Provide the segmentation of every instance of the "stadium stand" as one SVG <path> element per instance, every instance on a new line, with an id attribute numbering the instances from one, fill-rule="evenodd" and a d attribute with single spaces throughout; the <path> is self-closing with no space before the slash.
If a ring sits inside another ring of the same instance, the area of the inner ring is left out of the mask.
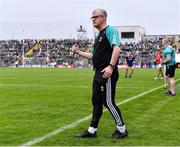
<path id="1" fill-rule="evenodd" d="M 72 45 L 76 43 L 80 45 L 81 48 L 85 48 L 88 50 L 92 50 L 93 40 L 87 39 L 88 40 L 65 39 L 59 39 L 61 40 L 53 39 L 38 40 L 36 39 L 25 39 L 23 40 L 4 40 L 0 41 L 0 66 L 23 66 L 24 63 L 27 67 L 36 65 L 37 66 L 48 66 L 69 67 L 67 66 L 74 67 L 92 67 L 91 62 L 82 59 L 77 56 L 74 56 L 71 50 Z M 127 43 L 121 44 L 122 52 L 119 62 L 119 65 L 124 65 L 126 61 L 125 62 L 125 58 L 128 52 L 132 52 L 136 57 L 135 64 L 137 67 L 141 67 L 150 68 L 155 65 L 154 59 L 155 52 L 157 49 L 161 49 L 161 38 L 149 39 L 147 38 L 138 43 Z M 171 37 L 170 40 L 173 46 L 174 41 Z M 24 61 L 23 59 L 24 56 Z"/>

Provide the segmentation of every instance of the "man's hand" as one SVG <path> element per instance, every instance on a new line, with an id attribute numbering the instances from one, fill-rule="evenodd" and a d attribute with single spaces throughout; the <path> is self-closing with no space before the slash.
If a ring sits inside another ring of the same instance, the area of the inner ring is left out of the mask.
<path id="1" fill-rule="evenodd" d="M 76 44 L 75 43 L 72 47 L 72 52 L 76 54 L 79 54 L 80 50 L 78 45 Z"/>
<path id="2" fill-rule="evenodd" d="M 164 64 L 168 63 L 171 59 L 171 56 L 167 56 L 167 58 L 161 62 Z"/>
<path id="3" fill-rule="evenodd" d="M 103 77 L 103 78 L 107 78 L 106 79 L 110 77 L 112 75 L 113 71 L 113 69 L 109 66 L 108 66 L 101 71 L 103 74 L 104 72 Z"/>
<path id="4" fill-rule="evenodd" d="M 76 44 L 75 43 L 72 47 L 72 52 L 79 55 L 80 56 L 86 58 L 90 60 L 92 60 L 93 54 L 92 53 L 80 51 L 79 46 Z"/>

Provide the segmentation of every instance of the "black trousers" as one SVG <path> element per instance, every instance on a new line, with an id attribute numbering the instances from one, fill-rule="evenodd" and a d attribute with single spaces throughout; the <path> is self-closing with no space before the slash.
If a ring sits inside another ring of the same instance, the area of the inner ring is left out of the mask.
<path id="1" fill-rule="evenodd" d="M 124 125 L 120 110 L 117 105 L 116 106 L 115 100 L 116 84 L 119 77 L 119 75 L 118 70 L 113 71 L 113 72 L 112 76 L 107 79 L 105 79 L 102 77 L 103 73 L 101 73 L 101 69 L 100 71 L 96 71 L 94 76 L 92 90 L 92 95 L 93 113 L 92 118 L 90 126 L 96 128 L 98 127 L 98 124 L 103 112 L 103 105 L 109 110 L 114 119 L 116 124 L 120 126 Z"/>

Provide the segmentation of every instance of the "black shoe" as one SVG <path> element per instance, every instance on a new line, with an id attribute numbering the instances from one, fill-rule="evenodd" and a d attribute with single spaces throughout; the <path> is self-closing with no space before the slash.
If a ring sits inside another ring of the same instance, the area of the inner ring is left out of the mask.
<path id="1" fill-rule="evenodd" d="M 127 76 L 124 77 L 127 78 Z"/>
<path id="2" fill-rule="evenodd" d="M 128 77 L 131 78 L 131 76 Z"/>
<path id="3" fill-rule="evenodd" d="M 172 94 L 171 91 L 167 91 L 169 92 L 163 93 L 166 95 Z"/>
<path id="4" fill-rule="evenodd" d="M 74 135 L 76 136 L 74 137 L 85 138 L 96 138 L 97 136 L 96 132 L 92 134 L 89 132 L 87 131 L 89 130 L 86 130 L 82 132 L 82 133 Z"/>
<path id="5" fill-rule="evenodd" d="M 119 139 L 127 138 L 128 137 L 128 133 L 126 129 L 124 133 L 122 133 L 118 130 L 117 130 L 112 134 L 112 138 Z"/>
<path id="6" fill-rule="evenodd" d="M 176 96 L 176 94 L 169 93 L 169 94 L 166 95 L 168 96 Z"/>

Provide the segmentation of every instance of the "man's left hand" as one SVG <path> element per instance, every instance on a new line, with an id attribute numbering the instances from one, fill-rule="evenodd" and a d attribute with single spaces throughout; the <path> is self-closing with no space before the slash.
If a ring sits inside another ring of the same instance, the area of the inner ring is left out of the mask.
<path id="1" fill-rule="evenodd" d="M 103 78 L 107 78 L 106 79 L 110 77 L 112 75 L 113 71 L 113 69 L 109 66 L 108 66 L 101 71 L 103 74 L 104 72 L 103 77 Z"/>

